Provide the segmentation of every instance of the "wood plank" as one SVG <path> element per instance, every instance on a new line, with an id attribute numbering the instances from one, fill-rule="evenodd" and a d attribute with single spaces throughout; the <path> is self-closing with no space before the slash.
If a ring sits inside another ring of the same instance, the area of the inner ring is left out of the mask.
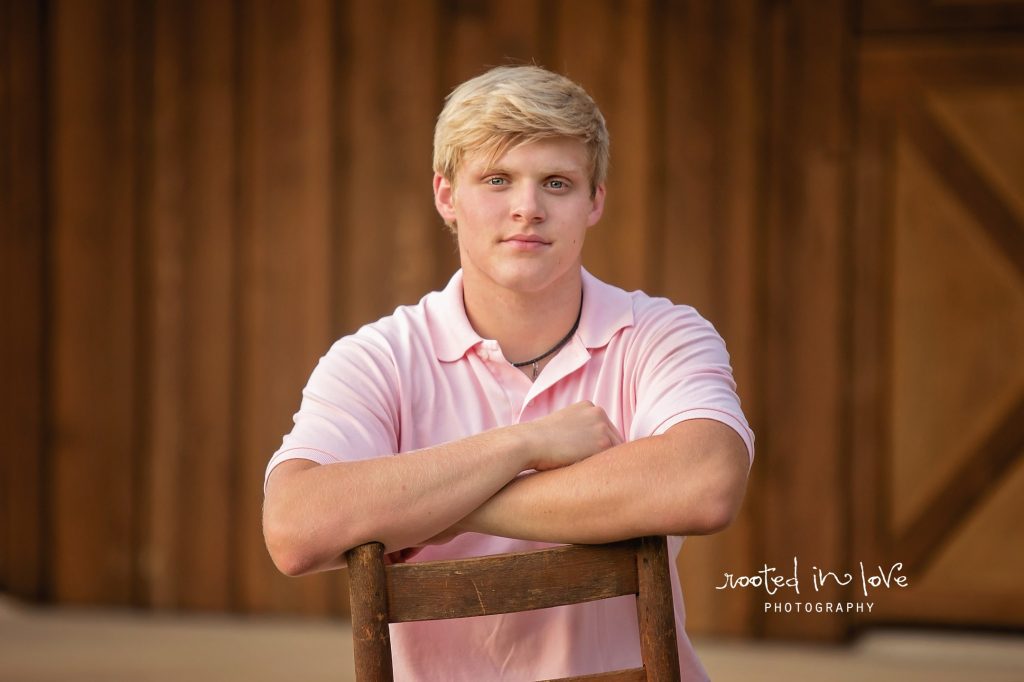
<path id="1" fill-rule="evenodd" d="M 353 649 L 357 681 L 362 682 L 390 682 L 393 676 L 392 657 L 389 628 L 387 582 L 385 573 L 383 544 L 374 542 L 356 547 L 347 553 L 347 562 L 350 567 L 350 601 L 352 613 Z"/>
<path id="2" fill-rule="evenodd" d="M 571 0 L 559 4 L 552 67 L 581 84 L 595 100 L 606 118 L 613 150 L 604 215 L 601 221 L 588 232 L 583 258 L 584 266 L 597 276 L 625 289 L 650 289 L 656 286 L 647 246 L 651 234 L 659 232 L 653 223 L 659 218 L 652 210 L 652 108 L 655 104 L 651 78 L 651 12 L 649 4 L 636 1 L 623 3 L 592 3 L 585 0 Z"/>
<path id="3" fill-rule="evenodd" d="M 1024 564 L 1024 527 L 1020 522 L 1024 489 L 1024 450 L 1020 450 L 1015 464 L 1002 474 L 986 496 L 963 514 L 963 518 L 947 534 L 942 547 L 923 575 L 910 575 L 910 589 L 897 590 L 892 599 L 881 600 L 871 617 L 876 621 L 892 620 L 915 621 L 933 619 L 938 622 L 971 624 L 988 623 L 992 626 L 1012 628 L 1024 626 L 1024 591 L 1019 583 Z"/>
<path id="4" fill-rule="evenodd" d="M 45 175 L 44 104 L 45 100 L 44 23 L 39 5 L 5 0 L 0 3 L 0 219 L 0 319 L 4 320 L 4 331 L 0 336 L 0 358 L 5 359 L 3 395 L 0 399 L 0 436 L 6 453 L 0 460 L 0 589 L 29 600 L 44 597 L 47 554 L 44 411 L 45 299 Z"/>
<path id="5" fill-rule="evenodd" d="M 410 3 L 397 13 L 385 3 L 352 2 L 346 17 L 350 30 L 344 93 L 338 104 L 348 145 L 335 185 L 345 198 L 339 210 L 340 232 L 337 237 L 337 268 L 340 275 L 336 284 L 340 312 L 338 333 L 350 333 L 360 326 L 392 312 L 397 305 L 414 303 L 429 290 L 443 287 L 456 267 L 455 250 L 448 232 L 434 209 L 431 190 L 431 163 L 433 126 L 442 104 L 443 94 L 436 76 L 440 49 L 437 2 Z"/>
<path id="6" fill-rule="evenodd" d="M 758 4 L 735 0 L 724 3 L 666 3 L 655 20 L 660 29 L 655 40 L 662 55 L 655 88 L 665 102 L 655 106 L 656 123 L 655 178 L 659 231 L 650 238 L 649 255 L 660 288 L 653 291 L 681 304 L 693 305 L 712 322 L 726 341 L 745 414 L 757 433 L 756 370 L 761 361 L 757 326 L 758 246 L 760 162 L 765 101 L 762 18 Z M 761 558 L 753 556 L 756 510 L 753 485 L 740 515 L 728 532 L 688 539 L 679 559 L 679 573 L 687 606 L 687 629 L 690 633 L 740 636 L 751 632 L 758 604 L 748 590 L 716 591 L 708 587 L 719 583 L 723 572 L 756 565 Z M 751 476 L 756 483 L 761 463 L 755 460 Z"/>
<path id="7" fill-rule="evenodd" d="M 10 0 L 0 0 L 0 75 L 0 217 L 0 243 L 3 247 L 2 254 L 15 253 L 11 223 L 7 217 L 12 211 L 13 193 L 10 180 L 12 172 L 11 156 L 9 152 L 14 136 L 13 132 L 11 86 L 13 74 L 10 66 L 14 60 L 9 33 L 10 19 Z M 11 561 L 10 523 L 0 521 L 0 591 L 7 587 Z M 15 505 L 10 500 L 11 477 L 6 460 L 0 462 L 0 520 L 13 518 Z M 17 280 L 15 273 L 10 273 L 5 269 L 0 278 L 0 312 L 8 320 L 15 320 L 13 307 L 7 292 L 15 290 L 11 284 Z M 3 418 L 0 422 L 0 435 L 6 436 L 13 429 L 14 421 Z M 9 334 L 0 340 L 0 350 L 9 351 L 6 347 L 12 343 L 15 335 Z M 0 414 L 7 416 L 7 399 L 0 399 L 3 409 Z M 38 451 L 30 446 L 29 453 Z M 6 281 L 9 276 L 13 282 Z"/>
<path id="8" fill-rule="evenodd" d="M 455 561 L 423 562 L 388 566 L 388 607 L 390 622 L 401 622 L 489 615 L 544 608 L 635 593 L 638 588 L 634 541 L 614 545 L 561 547 L 516 555 L 500 555 Z"/>
<path id="9" fill-rule="evenodd" d="M 759 393 L 762 400 L 758 502 L 760 506 L 762 546 L 755 551 L 770 566 L 786 566 L 796 556 L 820 566 L 842 566 L 846 558 L 846 427 L 843 418 L 848 380 L 844 356 L 846 282 L 844 253 L 848 202 L 851 100 L 845 84 L 850 81 L 851 41 L 846 20 L 848 3 L 799 2 L 772 6 L 769 18 L 771 96 L 767 176 L 762 201 L 765 213 L 763 250 L 766 258 L 763 273 L 761 309 L 763 337 Z M 760 624 L 768 634 L 813 639 L 839 639 L 845 634 L 848 620 L 844 615 L 814 614 L 799 619 L 762 613 Z M 844 593 L 836 585 L 818 594 L 822 600 L 838 600 Z"/>
<path id="10" fill-rule="evenodd" d="M 671 577 L 665 537 L 648 537 L 641 540 L 636 559 L 637 581 L 637 610 L 640 638 L 641 656 L 649 680 L 680 680 L 680 666 L 672 594 Z"/>
<path id="11" fill-rule="evenodd" d="M 282 3 L 268 0 L 248 5 L 241 25 L 240 142 L 239 253 L 237 394 L 238 430 L 233 476 L 238 489 L 232 534 L 238 565 L 235 606 L 245 611 L 298 611 L 328 614 L 339 600 L 336 577 L 324 575 L 290 581 L 275 571 L 261 535 L 262 485 L 266 463 L 292 425 L 289 418 L 298 407 L 301 391 L 316 361 L 330 344 L 331 196 L 331 39 L 334 17 L 328 0 Z"/>
<path id="12" fill-rule="evenodd" d="M 560 682 L 585 682 L 589 681 L 614 682 L 642 682 L 653 678 L 649 678 L 644 668 L 637 668 L 626 670 L 600 673 L 562 678 L 555 678 Z M 550 680 L 547 682 L 555 682 L 555 680 Z"/>
<path id="13" fill-rule="evenodd" d="M 189 19 L 184 3 L 157 2 L 154 7 L 153 118 L 146 123 L 153 141 L 153 177 L 147 210 L 150 231 L 145 243 L 145 288 L 148 304 L 145 308 L 142 341 L 145 345 L 148 369 L 146 410 L 148 425 L 140 458 L 145 460 L 140 493 L 140 505 L 146 529 L 141 538 L 141 577 L 144 601 L 151 607 L 168 608 L 177 605 L 177 568 L 180 545 L 184 542 L 176 513 L 181 505 L 181 455 L 186 436 L 183 432 L 183 355 L 186 339 L 182 294 L 184 263 L 183 247 L 186 209 L 185 124 L 186 93 L 184 67 L 184 37 Z"/>
<path id="14" fill-rule="evenodd" d="M 976 164 L 927 109 L 922 101 L 924 92 L 918 97 L 907 97 L 900 109 L 900 130 L 913 142 L 924 158 L 930 161 L 931 166 L 977 221 L 997 249 L 1015 266 L 1019 274 L 1024 278 L 1024 224 L 1013 208 L 990 182 Z"/>
<path id="15" fill-rule="evenodd" d="M 188 439 L 180 450 L 182 479 L 176 518 L 180 528 L 188 530 L 176 556 L 177 604 L 183 608 L 226 611 L 239 568 L 231 539 L 236 534 L 237 492 L 234 468 L 237 461 L 235 435 L 237 372 L 234 352 L 239 342 L 236 312 L 238 300 L 236 247 L 238 239 L 236 198 L 238 194 L 237 136 L 238 126 L 237 81 L 238 72 L 237 5 L 230 3 L 209 3 L 195 0 L 188 6 L 191 13 L 185 36 L 185 82 L 188 99 L 185 122 L 185 174 L 188 197 L 183 244 L 184 276 L 181 291 L 184 307 L 182 324 L 187 338 L 183 351 L 182 428 Z"/>
<path id="16" fill-rule="evenodd" d="M 50 118 L 52 211 L 52 345 L 50 349 L 53 440 L 53 596 L 60 601 L 78 603 L 129 604 L 133 601 L 137 459 L 140 429 L 137 332 L 140 213 L 138 199 L 143 188 L 140 164 L 137 76 L 133 41 L 138 34 L 133 2 L 112 0 L 96 3 L 57 2 L 51 6 L 51 65 L 52 101 L 59 103 Z"/>
<path id="17" fill-rule="evenodd" d="M 895 539 L 894 546 L 898 548 L 908 567 L 916 577 L 925 573 L 949 536 L 967 520 L 970 511 L 999 486 L 1013 466 L 1017 464 L 1024 446 L 1024 395 L 1007 412 L 983 443 L 979 444 L 974 456 L 961 462 L 954 473 L 913 521 L 905 532 Z"/>
<path id="18" fill-rule="evenodd" d="M 887 82 L 887 69 L 879 70 L 862 65 L 861 80 L 858 86 L 859 103 L 855 219 L 851 240 L 853 294 L 852 299 L 851 458 L 859 464 L 851 472 L 852 553 L 869 564 L 891 559 L 884 551 L 888 544 L 888 521 L 891 517 L 886 484 L 886 465 L 890 456 L 891 430 L 888 417 L 892 412 L 892 392 L 888 389 L 893 355 L 892 333 L 893 303 L 890 291 L 893 266 L 895 229 L 892 205 L 894 154 L 892 122 L 879 103 L 896 84 Z"/>
<path id="19" fill-rule="evenodd" d="M 658 163 L 662 166 L 658 181 L 663 227 L 654 241 L 657 245 L 656 264 L 662 291 L 679 302 L 694 306 L 704 315 L 713 318 L 723 310 L 716 306 L 717 293 L 729 284 L 727 279 L 718 277 L 723 253 L 718 242 L 721 214 L 719 187 L 722 167 L 729 162 L 724 157 L 723 136 L 733 132 L 722 125 L 727 104 L 721 71 L 725 41 L 724 6 L 720 3 L 669 4 L 658 42 L 663 50 L 664 81 L 660 91 L 665 100 L 659 130 L 665 142 Z"/>
<path id="20" fill-rule="evenodd" d="M 1024 27 L 1024 7 L 1012 0 L 987 0 L 983 2 L 936 2 L 932 0 L 863 0 L 860 4 L 860 30 L 867 32 L 920 32 L 941 30 L 957 33 L 972 31 L 1020 29 Z"/>
<path id="21" fill-rule="evenodd" d="M 872 613 L 857 617 L 860 623 L 905 622 L 1010 626 L 1019 618 L 1019 596 L 1009 591 L 999 597 L 954 585 L 935 571 L 957 565 L 949 543 L 963 536 L 981 502 L 1004 485 L 1010 470 L 1021 460 L 1020 405 L 1007 404 L 1004 418 L 978 445 L 977 452 L 962 462 L 904 532 L 894 533 L 887 504 L 892 437 L 891 373 L 893 369 L 891 288 L 893 284 L 893 189 L 897 186 L 894 141 L 899 135 L 909 140 L 993 242 L 1020 270 L 1016 230 L 1020 230 L 1019 219 L 1001 196 L 996 195 L 973 158 L 935 116 L 930 93 L 948 96 L 963 88 L 982 89 L 1012 87 L 1020 82 L 1020 51 L 1009 34 L 999 39 L 927 40 L 908 42 L 878 39 L 865 46 L 860 57 L 860 107 L 855 256 L 857 267 L 853 328 L 855 335 L 853 457 L 858 464 L 854 471 L 853 550 L 866 564 L 902 561 L 910 572 L 914 589 L 887 594 Z M 972 558 L 961 570 L 969 586 L 974 580 L 978 546 L 998 548 L 999 531 L 987 527 L 970 529 L 975 551 L 959 555 Z M 988 545 L 977 536 L 984 531 L 998 544 Z"/>
<path id="22" fill-rule="evenodd" d="M 161 2 L 155 6 L 154 107 L 154 189 L 149 211 L 153 231 L 148 272 L 152 304 L 147 306 L 152 383 L 146 450 L 148 465 L 143 482 L 147 529 L 143 552 L 145 597 L 150 606 L 227 609 L 230 595 L 232 494 L 230 479 L 232 418 L 231 351 L 234 342 L 233 259 L 235 176 L 234 98 L 235 94 L 234 6 L 225 3 Z"/>
<path id="23" fill-rule="evenodd" d="M 456 86 L 494 66 L 509 64 L 535 64 L 543 66 L 547 63 L 546 57 L 550 52 L 550 42 L 545 39 L 540 0 L 524 0 L 514 3 L 444 3 L 441 7 L 441 24 L 448 28 L 442 67 L 445 94 Z"/>

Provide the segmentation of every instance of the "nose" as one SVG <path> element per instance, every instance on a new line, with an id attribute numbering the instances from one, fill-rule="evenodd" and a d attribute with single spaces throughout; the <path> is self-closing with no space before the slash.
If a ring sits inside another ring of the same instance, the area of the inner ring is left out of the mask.
<path id="1" fill-rule="evenodd" d="M 514 220 L 532 224 L 542 222 L 546 216 L 539 187 L 524 184 L 519 187 L 513 197 L 513 201 L 511 206 L 512 216 Z"/>

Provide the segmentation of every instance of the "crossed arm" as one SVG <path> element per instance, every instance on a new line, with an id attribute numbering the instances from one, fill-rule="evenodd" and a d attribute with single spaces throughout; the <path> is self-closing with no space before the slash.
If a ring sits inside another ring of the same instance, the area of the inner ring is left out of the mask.
<path id="1" fill-rule="evenodd" d="M 598 543 L 651 534 L 691 535 L 713 533 L 729 524 L 739 508 L 745 489 L 749 460 L 743 441 L 729 426 L 704 418 L 680 422 L 661 435 L 624 443 L 602 409 L 589 403 L 578 403 L 533 422 L 498 429 L 403 456 L 324 465 L 294 459 L 277 466 L 268 480 L 264 512 L 264 533 L 271 556 L 282 573 L 296 575 L 339 567 L 346 550 L 373 539 L 384 543 L 387 552 L 446 540 L 465 531 L 540 541 Z"/>
<path id="2" fill-rule="evenodd" d="M 745 489 L 750 459 L 743 441 L 731 428 L 717 421 L 700 419 L 681 422 L 663 434 L 613 446 L 572 466 L 519 477 L 455 525 L 455 531 L 470 531 L 530 540 L 566 543 L 600 543 L 647 535 L 697 535 L 717 532 L 727 526 L 738 512 Z"/>

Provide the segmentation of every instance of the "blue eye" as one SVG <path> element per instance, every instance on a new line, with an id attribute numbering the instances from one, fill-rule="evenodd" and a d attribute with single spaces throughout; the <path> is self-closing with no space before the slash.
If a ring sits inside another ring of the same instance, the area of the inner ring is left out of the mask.
<path id="1" fill-rule="evenodd" d="M 499 186 L 505 184 L 505 179 L 500 177 L 491 177 L 486 180 L 486 183 L 493 186 Z"/>
<path id="2" fill-rule="evenodd" d="M 548 185 L 550 189 L 559 190 L 566 189 L 569 185 L 563 180 L 557 179 L 553 179 L 548 181 Z"/>

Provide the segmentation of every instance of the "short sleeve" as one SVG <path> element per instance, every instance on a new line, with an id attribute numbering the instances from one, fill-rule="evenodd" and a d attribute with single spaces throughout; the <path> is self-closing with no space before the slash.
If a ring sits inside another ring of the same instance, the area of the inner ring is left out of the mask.
<path id="1" fill-rule="evenodd" d="M 636 404 L 630 437 L 635 438 L 662 434 L 675 424 L 691 419 L 710 419 L 718 421 L 734 429 L 746 445 L 752 462 L 754 454 L 754 437 L 742 411 L 725 343 L 712 325 L 689 306 L 675 306 L 660 298 L 661 303 L 638 315 L 634 344 L 638 360 L 634 379 Z"/>
<path id="2" fill-rule="evenodd" d="M 318 363 L 302 393 L 300 408 L 293 418 L 294 426 L 268 464 L 264 481 L 278 464 L 291 459 L 306 459 L 322 464 L 367 459 L 397 452 L 398 434 L 398 389 L 394 361 L 383 338 L 368 326 L 356 333 L 337 341 Z"/>

